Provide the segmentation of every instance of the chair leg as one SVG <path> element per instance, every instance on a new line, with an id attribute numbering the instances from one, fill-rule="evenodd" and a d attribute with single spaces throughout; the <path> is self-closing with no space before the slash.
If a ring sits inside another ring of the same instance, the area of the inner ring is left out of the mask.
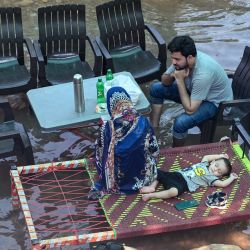
<path id="1" fill-rule="evenodd" d="M 21 151 L 25 159 L 25 162 L 23 162 L 27 165 L 34 165 L 34 158 L 33 153 L 32 146 L 29 139 L 27 132 L 23 126 L 22 124 L 16 123 L 16 128 L 19 132 L 19 137 L 17 138 L 15 138 L 15 147 L 19 147 L 19 151 L 16 151 L 17 153 Z M 21 147 L 21 150 L 20 149 Z"/>
<path id="2" fill-rule="evenodd" d="M 201 128 L 201 132 L 200 143 L 203 144 L 209 143 L 213 142 L 213 139 L 216 127 L 215 125 L 215 121 L 211 119 L 209 120 L 208 120 L 203 123 L 202 122 Z"/>
<path id="3" fill-rule="evenodd" d="M 184 146 L 185 142 L 185 138 L 183 139 L 178 139 L 174 137 L 173 138 L 173 142 L 172 146 L 175 147 L 179 147 Z"/>
<path id="4" fill-rule="evenodd" d="M 232 142 L 233 141 L 237 141 L 238 140 L 237 136 L 237 132 L 235 126 L 235 125 L 232 126 L 231 137 Z"/>
<path id="5" fill-rule="evenodd" d="M 33 165 L 35 164 L 34 160 L 33 151 L 31 147 L 29 145 L 29 147 L 25 149 L 25 153 L 27 165 Z"/>
<path id="6" fill-rule="evenodd" d="M 28 165 L 32 165 L 36 164 L 34 162 L 33 151 L 30 145 L 25 145 L 23 140 L 21 139 L 23 138 L 15 138 L 14 141 L 14 150 L 18 160 L 19 164 Z"/>
<path id="7" fill-rule="evenodd" d="M 244 158 L 245 154 L 246 146 L 244 142 L 243 145 L 243 149 L 242 158 Z"/>

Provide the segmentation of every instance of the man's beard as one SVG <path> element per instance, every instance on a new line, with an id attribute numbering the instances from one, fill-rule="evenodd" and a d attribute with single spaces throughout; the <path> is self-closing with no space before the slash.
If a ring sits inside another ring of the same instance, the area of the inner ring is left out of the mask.
<path id="1" fill-rule="evenodd" d="M 177 70 L 178 71 L 183 70 L 188 68 L 188 63 L 186 58 L 185 58 L 186 60 L 186 64 L 184 66 L 180 67 L 174 65 L 176 71 Z"/>
<path id="2" fill-rule="evenodd" d="M 187 69 L 189 67 L 186 65 L 183 67 L 177 67 L 179 68 L 175 67 L 175 70 L 179 71 L 182 70 Z"/>

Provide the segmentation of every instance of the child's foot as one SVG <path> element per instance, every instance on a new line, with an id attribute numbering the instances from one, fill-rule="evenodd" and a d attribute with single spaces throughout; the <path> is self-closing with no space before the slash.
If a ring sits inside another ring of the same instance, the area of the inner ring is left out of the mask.
<path id="1" fill-rule="evenodd" d="M 148 194 L 143 194 L 142 196 L 142 200 L 146 202 L 147 201 L 151 199 L 152 198 L 151 193 L 146 193 Z"/>
<path id="2" fill-rule="evenodd" d="M 143 194 L 155 192 L 155 188 L 150 186 L 145 186 L 140 189 L 140 193 Z"/>

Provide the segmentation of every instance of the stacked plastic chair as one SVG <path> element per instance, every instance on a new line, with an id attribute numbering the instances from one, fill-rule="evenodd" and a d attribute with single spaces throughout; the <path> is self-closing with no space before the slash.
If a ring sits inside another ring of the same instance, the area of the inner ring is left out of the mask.
<path id="1" fill-rule="evenodd" d="M 85 79 L 101 75 L 102 65 L 102 55 L 95 41 L 86 34 L 85 9 L 85 5 L 68 4 L 64 5 L 58 5 L 43 7 L 38 9 L 38 19 L 39 37 L 38 41 L 34 41 L 34 44 L 38 59 L 39 67 L 38 79 L 42 86 L 71 82 L 73 79 L 74 74 L 81 74 L 84 80 Z M 92 69 L 86 58 L 86 45 L 88 41 L 93 53 L 92 54 L 94 58 L 94 65 Z"/>
<path id="2" fill-rule="evenodd" d="M 0 8 L 0 21 L 1 19 L 0 28 L 1 32 L 0 33 L 0 95 L 4 95 L 13 94 L 21 92 L 26 92 L 30 89 L 37 87 L 37 65 L 36 54 L 32 43 L 29 38 L 23 38 L 22 17 L 21 12 L 21 8 L 13 8 L 9 7 L 7 8 Z M 29 72 L 25 65 L 24 54 L 24 44 L 27 48 L 28 54 L 30 58 L 30 68 Z"/>
<path id="3" fill-rule="evenodd" d="M 4 116 L 4 122 L 0 123 L 0 158 L 5 158 L 13 156 L 17 156 L 18 163 L 26 165 L 33 165 L 34 161 L 33 152 L 29 137 L 25 128 L 22 124 L 14 120 L 14 116 L 11 108 L 7 100 L 3 99 L 5 100 L 0 100 L 0 108 L 3 112 Z"/>
<path id="4" fill-rule="evenodd" d="M 103 73 L 106 73 L 107 69 L 112 69 L 112 72 L 117 72 L 126 71 L 130 72 L 138 83 L 144 83 L 153 80 L 157 78 L 160 79 L 162 74 L 166 69 L 166 62 L 167 58 L 166 47 L 166 42 L 155 28 L 148 24 L 144 23 L 144 20 L 140 0 L 115 0 L 96 6 L 96 14 L 100 33 L 100 37 L 96 38 L 97 43 L 101 50 L 104 58 L 103 65 Z M 156 58 L 151 51 L 146 48 L 146 30 L 151 37 L 158 49 L 158 55 Z"/>

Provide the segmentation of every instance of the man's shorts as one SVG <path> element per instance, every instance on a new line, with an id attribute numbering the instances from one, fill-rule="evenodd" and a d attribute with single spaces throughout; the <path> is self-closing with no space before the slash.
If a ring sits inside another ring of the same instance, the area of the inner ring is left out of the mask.
<path id="1" fill-rule="evenodd" d="M 186 191 L 188 191 L 188 188 L 187 183 L 183 176 L 178 172 L 165 172 L 161 170 L 158 169 L 157 172 L 157 179 L 163 186 L 165 190 L 167 190 L 174 187 L 175 188 L 178 190 L 178 196 Z"/>

